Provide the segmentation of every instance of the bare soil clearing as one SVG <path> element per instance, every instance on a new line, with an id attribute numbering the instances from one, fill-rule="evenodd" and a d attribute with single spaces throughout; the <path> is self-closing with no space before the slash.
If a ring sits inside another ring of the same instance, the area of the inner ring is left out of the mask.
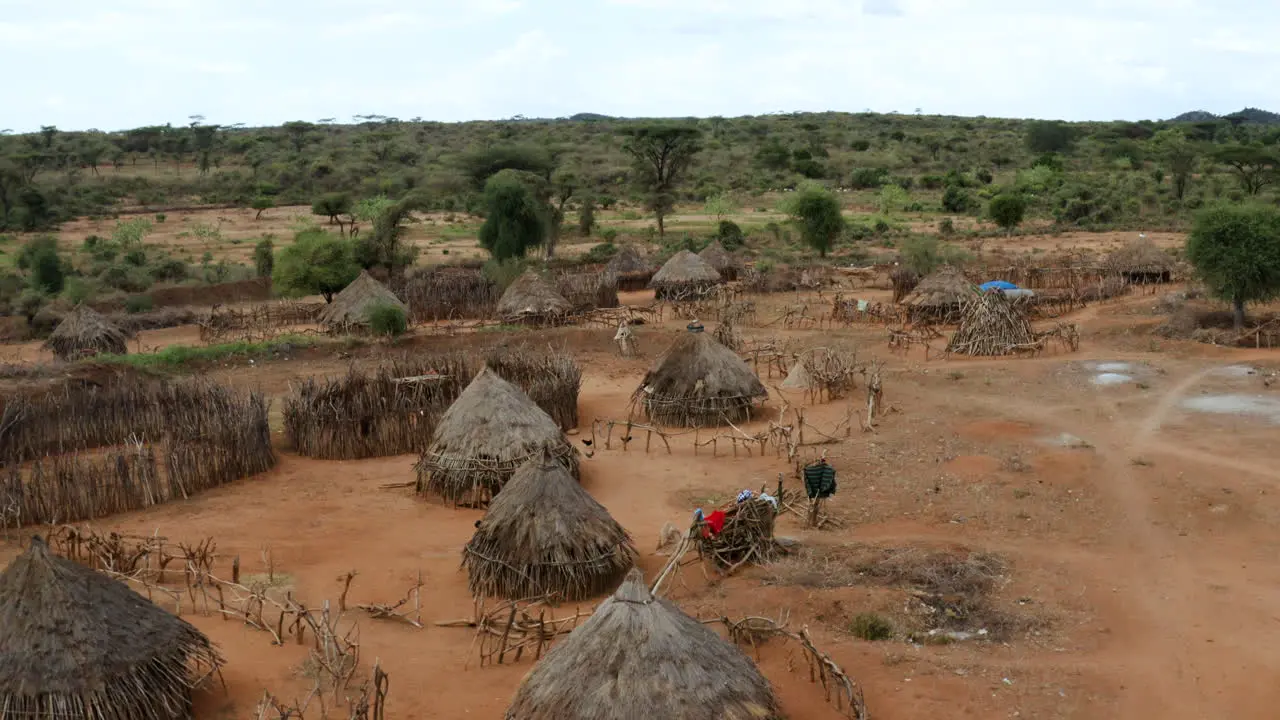
<path id="1" fill-rule="evenodd" d="M 888 352 L 882 328 L 787 330 L 772 322 L 793 295 L 760 299 L 759 324 L 740 328 L 747 339 L 789 338 L 802 347 L 848 341 L 885 362 L 885 401 L 892 409 L 872 431 L 823 447 L 839 472 L 840 487 L 830 510 L 847 524 L 839 530 L 809 531 L 791 514 L 779 519 L 778 534 L 797 539 L 805 553 L 769 567 L 755 568 L 723 580 L 689 566 L 668 592 L 687 611 L 705 618 L 790 615 L 789 628 L 808 626 L 817 643 L 864 686 L 871 714 L 881 720 L 917 718 L 1270 718 L 1280 701 L 1280 628 L 1275 609 L 1280 603 L 1280 473 L 1270 456 L 1276 429 L 1267 417 L 1195 410 L 1196 398 L 1241 395 L 1280 400 L 1257 376 L 1223 368 L 1276 361 L 1274 354 L 1159 340 L 1143 329 L 1152 296 L 1133 296 L 1079 312 L 1082 351 L 1027 359 L 931 360 Z M 216 538 L 221 555 L 241 555 L 245 572 L 263 572 L 264 550 L 310 604 L 337 597 L 339 575 L 358 569 L 350 602 L 395 602 L 422 571 L 424 629 L 359 617 L 363 660 L 378 658 L 391 676 L 388 718 L 498 718 L 532 661 L 479 668 L 471 631 L 432 625 L 473 614 L 459 555 L 482 512 L 423 501 L 408 488 L 380 489 L 380 485 L 412 481 L 414 456 L 360 461 L 316 461 L 283 451 L 276 469 L 179 503 L 101 520 L 95 527 L 182 540 Z M 582 465 L 583 485 L 635 538 L 641 566 L 651 578 L 668 559 L 654 551 L 664 523 L 686 527 L 694 508 L 730 499 L 740 489 L 772 485 L 781 471 L 797 486 L 784 459 L 694 449 L 688 437 L 673 441 L 673 454 L 634 441 L 626 451 L 597 440 Z M 449 349 L 528 340 L 568 345 L 585 369 L 576 442 L 591 438 L 592 419 L 623 418 L 636 383 L 686 321 L 637 328 L 643 358 L 624 360 L 613 354 L 612 330 L 572 328 L 551 331 L 417 337 L 400 347 L 372 346 L 345 357 L 302 354 L 292 360 L 229 363 L 207 369 L 215 379 L 281 397 L 296 377 L 344 373 L 348 365 L 419 347 Z M 887 552 L 992 554 L 1003 564 L 984 602 L 1013 628 L 1001 641 L 906 642 L 907 631 L 931 620 L 910 586 L 868 580 L 840 558 L 864 557 L 869 547 Z M 303 697 L 311 684 L 300 675 L 305 647 L 271 645 L 266 634 L 214 617 L 189 615 L 227 654 L 226 687 L 200 699 L 197 717 L 248 717 L 265 689 L 287 699 Z M 761 647 L 759 661 L 793 719 L 841 718 L 785 644 Z M 849 629 L 861 613 L 878 613 L 894 625 L 894 639 L 869 643 Z M 806 420 L 819 428 L 833 428 L 863 396 L 807 408 Z M 193 327 L 147 334 L 147 345 L 196 344 Z M 1091 380 L 1107 371 L 1132 376 L 1131 382 L 1100 386 Z M 24 348 L 18 361 L 43 359 Z M 11 542 L 0 553 L 5 561 L 17 551 Z M 766 417 L 781 405 L 774 393 Z M 749 434 L 766 419 L 742 426 Z"/>

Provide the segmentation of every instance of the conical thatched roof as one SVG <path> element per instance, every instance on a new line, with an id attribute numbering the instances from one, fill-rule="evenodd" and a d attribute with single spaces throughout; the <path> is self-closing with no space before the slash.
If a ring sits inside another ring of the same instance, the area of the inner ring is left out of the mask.
<path id="1" fill-rule="evenodd" d="M 959 327 L 948 343 L 947 352 L 976 356 L 998 356 L 1010 354 L 1017 348 L 1029 346 L 1035 341 L 1033 329 L 1021 305 L 1001 292 L 989 292 L 980 294 L 967 305 Z"/>
<path id="2" fill-rule="evenodd" d="M 431 443 L 417 465 L 419 492 L 437 494 L 454 503 L 469 501 L 482 504 L 498 492 L 520 466 L 530 459 L 547 451 L 564 464 L 576 478 L 577 472 L 577 452 L 567 441 L 556 422 L 517 387 L 485 366 L 443 415 L 438 423 Z"/>
<path id="3" fill-rule="evenodd" d="M 525 677 L 506 712 L 506 720 L 633 720 L 643 718 L 670 720 L 779 720 L 783 717 L 769 683 L 743 652 L 669 601 L 652 596 L 639 570 L 632 570 L 613 596 L 600 604 L 589 619 L 553 648 Z"/>
<path id="4" fill-rule="evenodd" d="M 736 270 L 740 265 L 738 259 L 725 250 L 720 241 L 714 241 L 700 252 L 698 256 L 723 276 L 726 271 Z"/>
<path id="5" fill-rule="evenodd" d="M 721 279 L 718 271 L 704 260 L 690 251 L 682 250 L 671 257 L 653 277 L 650 284 L 656 286 L 664 284 L 673 285 L 687 284 L 718 283 Z"/>
<path id="6" fill-rule="evenodd" d="M 1105 267 L 1116 272 L 1157 273 L 1169 272 L 1174 264 L 1173 258 L 1166 252 L 1157 247 L 1149 239 L 1139 238 L 1128 243 L 1124 246 L 1108 255 L 1104 262 Z"/>
<path id="7" fill-rule="evenodd" d="M 70 361 L 102 354 L 127 354 L 127 334 L 89 306 L 79 305 L 64 317 L 45 344 L 59 359 Z"/>
<path id="8" fill-rule="evenodd" d="M 547 320 L 564 316 L 572 311 L 572 305 L 549 283 L 530 268 L 519 276 L 505 291 L 498 303 L 497 312 L 504 320 L 518 321 L 533 320 Z"/>
<path id="9" fill-rule="evenodd" d="M 940 308 L 961 305 L 973 299 L 977 294 L 977 288 L 955 266 L 945 265 L 923 279 L 903 301 L 907 305 L 924 308 Z"/>
<path id="10" fill-rule="evenodd" d="M 615 274 L 638 273 L 648 273 L 653 271 L 651 266 L 633 245 L 624 245 L 607 264 L 606 270 Z"/>
<path id="11" fill-rule="evenodd" d="M 368 324 L 368 313 L 375 307 L 382 304 L 389 304 L 402 308 L 408 317 L 408 307 L 385 286 L 374 278 L 366 271 L 362 271 L 360 275 L 338 294 L 333 299 L 321 312 L 318 319 L 320 324 L 335 329 L 364 326 Z"/>
<path id="12" fill-rule="evenodd" d="M 691 330 L 681 335 L 645 376 L 636 394 L 641 400 L 651 419 L 668 424 L 689 426 L 723 425 L 727 420 L 734 422 L 749 416 L 754 401 L 767 395 L 766 389 L 745 361 L 710 335 L 691 325 Z"/>
<path id="13" fill-rule="evenodd" d="M 470 590 L 474 596 L 525 599 L 553 593 L 563 601 L 579 601 L 614 587 L 634 563 L 635 551 L 626 530 L 578 484 L 561 462 L 552 456 L 535 457 L 519 468 L 496 497 L 463 552 L 463 562 L 468 568 Z"/>
<path id="14" fill-rule="evenodd" d="M 201 632 L 129 589 L 125 584 L 52 554 L 38 536 L 24 554 L 14 559 L 0 576 L 0 717 L 133 719 L 173 720 L 190 717 L 190 691 L 195 684 L 223 662 L 217 651 Z"/>

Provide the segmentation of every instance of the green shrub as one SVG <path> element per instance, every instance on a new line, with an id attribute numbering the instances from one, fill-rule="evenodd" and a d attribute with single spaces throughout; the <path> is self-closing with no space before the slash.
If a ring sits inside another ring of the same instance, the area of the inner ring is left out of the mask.
<path id="1" fill-rule="evenodd" d="M 82 278 L 76 277 L 66 279 L 62 293 L 62 297 L 73 304 L 79 304 L 91 300 L 94 294 L 92 286 L 87 281 Z"/>
<path id="2" fill-rule="evenodd" d="M 150 311 L 153 307 L 153 301 L 150 295 L 133 295 L 126 298 L 125 303 L 126 312 L 132 314 Z"/>
<path id="3" fill-rule="evenodd" d="M 877 218 L 874 224 L 874 232 L 878 235 L 883 235 L 889 233 L 892 229 L 891 225 L 883 218 Z"/>
<path id="4" fill-rule="evenodd" d="M 954 223 L 952 218 L 948 217 L 939 222 L 939 233 L 945 236 L 953 235 L 955 231 Z"/>
<path id="5" fill-rule="evenodd" d="M 965 213 L 974 207 L 974 199 L 967 191 L 956 185 L 949 185 L 943 195 L 942 200 L 942 206 L 945 211 L 956 213 Z"/>
<path id="6" fill-rule="evenodd" d="M 920 184 L 924 189 L 934 190 L 941 189 L 944 184 L 944 179 L 941 175 L 932 174 L 923 176 L 920 179 Z"/>
<path id="7" fill-rule="evenodd" d="M 726 250 L 733 251 L 742 247 L 745 243 L 745 238 L 741 229 L 737 224 L 729 220 L 723 220 L 719 222 L 717 234 L 716 236 Z"/>
<path id="8" fill-rule="evenodd" d="M 255 246 L 253 257 L 254 257 L 255 271 L 259 277 L 271 277 L 274 267 L 274 247 L 273 240 L 269 237 L 264 237 Z"/>
<path id="9" fill-rule="evenodd" d="M 387 302 L 375 303 L 368 311 L 367 318 L 371 329 L 375 334 L 396 337 L 406 332 L 408 328 L 407 316 L 403 308 L 397 305 Z"/>
<path id="10" fill-rule="evenodd" d="M 155 216 L 155 221 L 158 223 L 163 223 L 166 221 L 167 217 L 165 213 L 157 213 Z"/>
<path id="11" fill-rule="evenodd" d="M 850 148 L 856 152 L 866 152 L 870 147 L 870 142 L 863 139 L 851 141 Z"/>
<path id="12" fill-rule="evenodd" d="M 592 264 L 601 263 L 606 263 L 618 252 L 618 248 L 611 242 L 606 242 L 592 246 L 582 257 L 583 262 Z"/>
<path id="13" fill-rule="evenodd" d="M 607 243 L 611 243 L 618 237 L 618 231 L 614 228 L 606 228 L 600 232 L 600 237 Z"/>
<path id="14" fill-rule="evenodd" d="M 858 168 L 853 171 L 850 180 L 850 187 L 857 189 L 877 189 L 884 185 L 888 177 L 888 170 L 884 168 Z"/>
<path id="15" fill-rule="evenodd" d="M 984 168 L 977 171 L 975 174 L 976 179 L 981 183 L 985 185 L 989 185 L 995 180 L 992 172 Z"/>
<path id="16" fill-rule="evenodd" d="M 188 263 L 176 258 L 168 257 L 152 264 L 150 268 L 150 275 L 158 282 L 179 282 L 188 278 L 189 272 Z"/>
<path id="17" fill-rule="evenodd" d="M 867 641 L 873 642 L 889 640 L 893 637 L 894 629 L 891 623 L 883 617 L 874 613 L 861 613 L 854 617 L 850 624 L 850 631 L 854 636 Z"/>

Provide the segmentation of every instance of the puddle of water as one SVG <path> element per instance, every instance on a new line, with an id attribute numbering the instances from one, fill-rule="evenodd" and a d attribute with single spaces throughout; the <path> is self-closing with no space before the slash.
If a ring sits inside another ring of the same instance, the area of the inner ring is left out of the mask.
<path id="1" fill-rule="evenodd" d="M 1104 362 L 1094 364 L 1094 369 L 1103 373 L 1125 373 L 1131 371 L 1134 367 L 1131 363 L 1123 362 Z"/>
<path id="2" fill-rule="evenodd" d="M 1093 384 L 1101 386 L 1111 386 L 1123 384 L 1133 381 L 1133 377 L 1129 375 L 1112 372 L 1105 372 L 1094 376 L 1092 380 Z"/>
<path id="3" fill-rule="evenodd" d="M 1243 365 L 1231 365 L 1214 370 L 1213 373 L 1215 375 L 1231 377 L 1244 377 L 1257 374 L 1257 369 L 1251 366 Z"/>
<path id="4" fill-rule="evenodd" d="M 1227 395 L 1208 395 L 1186 399 L 1181 403 L 1184 408 L 1195 411 L 1218 414 L 1249 415 L 1264 418 L 1275 424 L 1280 424 L 1280 399 L 1267 397 L 1235 394 Z"/>

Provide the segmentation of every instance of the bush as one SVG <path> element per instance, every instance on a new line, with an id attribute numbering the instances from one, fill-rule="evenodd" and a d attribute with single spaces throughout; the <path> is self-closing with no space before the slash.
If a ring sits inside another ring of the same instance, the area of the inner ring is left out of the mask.
<path id="1" fill-rule="evenodd" d="M 890 232 L 892 228 L 888 222 L 882 218 L 877 218 L 874 224 L 874 232 L 878 235 L 884 235 Z"/>
<path id="2" fill-rule="evenodd" d="M 850 633 L 859 638 L 871 642 L 884 641 L 892 638 L 894 630 L 892 625 L 888 620 L 877 614 L 871 613 L 861 613 L 854 617 L 850 625 Z"/>
<path id="3" fill-rule="evenodd" d="M 256 272 L 259 277 L 271 277 L 274 266 L 274 245 L 272 239 L 268 237 L 265 237 L 255 245 L 253 257 Z"/>
<path id="4" fill-rule="evenodd" d="M 995 223 L 1007 232 L 1011 234 L 1014 228 L 1022 222 L 1026 208 L 1026 202 L 1021 194 L 1014 192 L 1004 192 L 991 199 L 988 208 L 988 214 Z"/>
<path id="5" fill-rule="evenodd" d="M 850 180 L 850 187 L 857 189 L 878 189 L 884 185 L 889 175 L 888 170 L 884 168 L 858 168 L 853 171 Z"/>
<path id="6" fill-rule="evenodd" d="M 167 217 L 165 213 L 157 213 L 155 216 L 156 223 L 163 223 L 166 221 Z"/>
<path id="7" fill-rule="evenodd" d="M 58 251 L 56 238 L 50 236 L 40 236 L 28 241 L 19 252 L 17 259 L 17 267 L 29 271 L 32 288 L 44 294 L 55 295 L 62 291 L 65 279 L 65 269 Z"/>
<path id="8" fill-rule="evenodd" d="M 610 210 L 616 206 L 618 199 L 610 195 L 602 195 L 599 200 L 600 207 L 605 210 Z"/>
<path id="9" fill-rule="evenodd" d="M 132 295 L 125 299 L 125 307 L 127 313 L 134 314 L 149 311 L 153 309 L 153 298 L 149 295 Z"/>
<path id="10" fill-rule="evenodd" d="M 933 190 L 941 189 L 944 184 L 944 179 L 941 175 L 932 174 L 923 176 L 920 179 L 920 184 L 922 188 Z"/>
<path id="11" fill-rule="evenodd" d="M 945 264 L 962 265 L 970 259 L 968 253 L 961 248 L 953 245 L 942 243 L 935 236 L 912 236 L 903 244 L 901 252 L 902 264 L 922 276 L 927 275 Z"/>
<path id="12" fill-rule="evenodd" d="M 609 242 L 605 242 L 592 246 L 582 257 L 582 262 L 593 264 L 602 263 L 606 263 L 618 252 L 618 248 L 614 244 Z"/>
<path id="13" fill-rule="evenodd" d="M 913 177 L 909 176 L 896 176 L 892 178 L 892 183 L 900 187 L 907 192 L 913 189 L 915 182 Z"/>
<path id="14" fill-rule="evenodd" d="M 870 142 L 863 139 L 855 140 L 850 144 L 850 148 L 856 152 L 864 152 L 870 149 Z"/>
<path id="15" fill-rule="evenodd" d="M 387 302 L 379 302 L 370 307 L 367 313 L 367 319 L 371 329 L 375 334 L 396 337 L 406 332 L 408 328 L 407 316 L 403 308 L 397 305 Z"/>
<path id="16" fill-rule="evenodd" d="M 583 237 L 590 237 L 596 226 L 595 213 L 595 200 L 589 197 L 583 201 L 582 206 L 579 212 L 578 225 L 579 234 Z"/>
<path id="17" fill-rule="evenodd" d="M 526 265 L 522 258 L 510 258 L 503 260 L 491 259 L 485 263 L 482 269 L 482 274 L 504 291 L 513 282 L 524 272 Z"/>
<path id="18" fill-rule="evenodd" d="M 959 186 L 953 185 L 949 185 L 943 195 L 942 200 L 942 206 L 945 211 L 956 213 L 965 213 L 974 207 L 974 200 L 970 194 Z"/>
<path id="19" fill-rule="evenodd" d="M 734 222 L 727 220 L 722 220 L 719 224 L 716 236 L 726 250 L 733 251 L 742 247 L 745 243 L 745 239 L 741 228 Z"/>
<path id="20" fill-rule="evenodd" d="M 975 177 L 981 184 L 988 185 L 994 181 L 994 177 L 990 170 L 984 168 L 979 170 L 975 173 Z"/>
<path id="21" fill-rule="evenodd" d="M 68 279 L 65 283 L 62 293 L 62 297 L 74 305 L 76 305 L 91 300 L 94 294 L 92 286 L 82 278 L 73 277 Z"/>
<path id="22" fill-rule="evenodd" d="M 939 222 L 939 233 L 945 236 L 950 236 L 954 234 L 955 230 L 953 219 L 948 217 Z"/>
<path id="23" fill-rule="evenodd" d="M 607 243 L 611 243 L 618 237 L 618 231 L 614 228 L 607 228 L 600 232 L 600 237 Z"/>
<path id="24" fill-rule="evenodd" d="M 153 264 L 150 269 L 151 276 L 158 282 L 179 282 L 186 279 L 189 274 L 188 264 L 179 259 L 170 257 L 161 260 Z"/>

